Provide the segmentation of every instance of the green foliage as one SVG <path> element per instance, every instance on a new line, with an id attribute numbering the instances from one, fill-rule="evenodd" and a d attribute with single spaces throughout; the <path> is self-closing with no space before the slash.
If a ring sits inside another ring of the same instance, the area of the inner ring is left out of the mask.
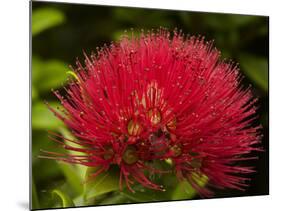
<path id="1" fill-rule="evenodd" d="M 34 182 L 33 175 L 32 178 L 32 209 L 39 208 L 40 208 L 40 206 L 37 194 L 36 185 Z"/>
<path id="2" fill-rule="evenodd" d="M 160 191 L 148 189 L 141 186 L 142 185 L 137 185 L 132 188 L 136 191 L 134 193 L 129 191 L 128 189 L 127 189 L 120 193 L 125 196 L 134 202 L 145 202 L 152 201 L 156 202 L 159 201 L 168 200 L 170 199 L 170 195 L 171 189 L 168 189 L 164 191 Z"/>
<path id="3" fill-rule="evenodd" d="M 88 167 L 83 165 L 75 165 L 75 170 L 77 175 L 82 179 L 84 179 L 87 171 Z M 76 140 L 74 136 L 64 127 L 60 127 L 59 130 L 59 131 L 62 135 L 64 137 L 69 140 Z M 65 153 L 67 153 L 71 155 L 84 155 L 86 154 L 82 152 L 78 152 L 69 150 Z M 73 147 L 82 147 L 77 145 L 77 144 L 70 141 L 65 140 L 65 143 L 70 146 Z M 80 186 L 82 185 L 82 181 L 81 179 L 81 183 L 79 184 Z M 79 180 L 74 180 L 77 181 Z"/>
<path id="4" fill-rule="evenodd" d="M 128 197 L 126 195 L 122 194 L 122 191 L 121 193 L 116 191 L 117 192 L 115 192 L 109 197 L 104 198 L 100 204 L 103 205 L 119 204 L 130 203 L 135 202 L 128 199 Z"/>
<path id="5" fill-rule="evenodd" d="M 174 200 L 185 199 L 192 199 L 196 194 L 196 192 L 187 181 L 179 184 L 177 179 L 175 175 L 168 173 L 169 174 L 156 175 L 154 174 L 149 177 L 154 183 L 159 184 L 165 184 L 164 191 L 159 191 L 146 188 L 139 184 L 132 185 L 132 188 L 135 192 L 130 191 L 124 183 L 121 192 L 119 189 L 119 170 L 117 166 L 109 168 L 109 170 L 101 174 L 85 183 L 84 190 L 84 195 L 85 203 L 96 204 L 101 204 L 99 205 L 107 204 L 118 203 L 118 201 L 125 203 L 126 202 L 137 202 L 160 201 L 174 199 Z M 93 173 L 94 173 L 98 170 L 94 168 L 89 168 L 87 171 L 85 179 L 87 179 Z M 102 200 L 95 200 L 98 199 L 105 194 L 111 193 L 117 191 L 111 198 L 106 197 Z M 204 182 L 198 181 L 199 185 L 203 187 L 206 183 L 206 179 Z M 179 186 L 185 188 L 182 194 L 181 189 Z M 159 163 L 155 164 L 159 166 Z M 167 169 L 168 165 L 165 166 Z"/>
<path id="6" fill-rule="evenodd" d="M 58 162 L 58 165 L 61 170 L 63 173 L 66 179 L 66 181 L 75 192 L 78 196 L 79 195 L 83 193 L 83 186 L 82 182 L 83 182 L 82 178 L 80 177 L 78 169 L 74 166 L 70 164 L 62 162 Z"/>
<path id="7" fill-rule="evenodd" d="M 179 183 L 177 179 L 174 175 L 170 174 L 166 175 L 162 175 L 158 180 L 158 183 L 163 184 L 165 184 L 165 188 L 164 191 L 158 191 L 145 188 L 143 186 L 139 185 L 134 186 L 133 189 L 137 192 L 133 193 L 131 192 L 127 189 L 126 189 L 122 192 L 120 194 L 125 196 L 129 199 L 134 202 L 141 202 L 156 201 L 171 200 L 192 199 L 197 193 L 187 181 L 184 181 Z M 166 181 L 169 180 L 168 182 Z"/>
<path id="8" fill-rule="evenodd" d="M 223 57 L 231 58 L 240 63 L 242 73 L 246 75 L 246 84 L 253 83 L 260 98 L 266 98 L 268 89 L 268 64 L 265 44 L 258 41 L 266 40 L 268 29 L 265 18 L 253 16 L 243 16 L 220 14 L 196 13 L 188 12 L 168 13 L 164 10 L 159 11 L 130 8 L 99 8 L 94 7 L 90 10 L 83 6 L 71 9 L 63 4 L 59 5 L 46 7 L 46 3 L 33 2 L 32 27 L 33 42 L 32 51 L 32 158 L 33 171 L 32 192 L 32 208 L 81 206 L 90 204 L 96 205 L 169 200 L 190 199 L 194 198 L 197 193 L 187 181 L 179 182 L 173 174 L 165 174 L 158 176 L 147 173 L 150 179 L 157 184 L 163 184 L 166 191 L 162 192 L 148 189 L 138 184 L 134 184 L 133 189 L 137 192 L 133 193 L 124 186 L 123 191 L 119 191 L 119 169 L 114 167 L 86 182 L 88 176 L 94 173 L 97 169 L 79 165 L 72 165 L 45 159 L 39 159 L 40 149 L 78 155 L 82 153 L 65 150 L 49 139 L 46 130 L 52 130 L 71 140 L 76 140 L 62 123 L 53 114 L 42 101 L 46 99 L 54 109 L 61 106 L 51 93 L 51 89 L 61 89 L 68 76 L 78 79 L 76 75 L 68 67 L 68 63 L 74 63 L 75 56 L 79 56 L 82 50 L 88 52 L 105 43 L 109 44 L 113 40 L 117 41 L 126 29 L 131 37 L 130 28 L 134 28 L 134 36 L 139 36 L 140 29 L 150 30 L 151 28 L 168 27 L 171 31 L 176 27 L 183 30 L 184 34 L 203 35 L 208 40 L 214 39 L 215 46 L 222 51 Z M 172 163 L 167 162 L 166 164 L 153 163 L 156 167 L 164 170 L 171 167 Z M 197 180 L 199 186 L 207 185 L 207 178 L 203 177 Z M 261 116 L 265 118 L 269 115 L 263 109 Z M 75 147 L 74 143 L 66 141 L 70 145 Z M 55 27 L 60 30 L 50 30 Z"/>
<path id="9" fill-rule="evenodd" d="M 264 58 L 247 54 L 242 54 L 239 60 L 243 69 L 243 70 L 248 77 L 255 83 L 259 86 L 265 91 L 268 91 L 268 62 L 266 58 Z"/>
<path id="10" fill-rule="evenodd" d="M 60 207 L 65 207 L 63 208 L 69 207 L 73 207 L 75 206 L 73 202 L 69 196 L 64 192 L 63 192 L 60 190 L 56 189 L 52 191 L 53 198 L 58 200 L 61 205 Z"/>
<path id="11" fill-rule="evenodd" d="M 125 196 L 133 202 L 159 201 L 170 200 L 191 199 L 197 194 L 190 184 L 186 181 L 179 183 L 178 179 L 173 173 L 169 172 L 170 173 L 164 173 L 159 175 L 155 174 L 148 174 L 150 180 L 156 184 L 163 185 L 164 191 L 159 191 L 146 188 L 139 184 L 133 185 L 134 194 L 126 188 L 120 193 Z M 168 162 L 162 163 L 164 162 L 154 161 L 153 166 L 164 171 L 167 171 L 173 168 L 172 163 Z M 203 187 L 206 183 L 206 180 L 203 185 L 201 178 L 196 181 Z M 182 187 L 186 191 L 180 192 Z"/>
<path id="12" fill-rule="evenodd" d="M 188 199 L 192 199 L 197 194 L 196 190 L 192 187 L 190 183 L 185 180 L 180 182 L 179 182 L 173 192 L 171 199 L 174 200 Z M 198 186 L 203 187 L 206 185 L 207 185 L 208 179 L 207 177 L 203 175 L 204 176 L 199 176 L 195 174 L 193 176 Z"/>
<path id="13" fill-rule="evenodd" d="M 32 81 L 33 83 L 36 87 L 39 92 L 50 92 L 51 89 L 54 89 L 62 86 L 65 81 L 67 77 L 67 73 L 69 69 L 67 64 L 61 61 L 55 59 L 43 61 L 37 57 L 34 56 L 32 60 Z"/>
<path id="14" fill-rule="evenodd" d="M 35 129 L 47 130 L 48 129 L 53 129 L 55 130 L 62 126 L 63 126 L 62 122 L 57 118 L 55 116 L 48 108 L 43 102 L 34 102 L 32 106 L 32 128 Z M 60 106 L 60 104 L 56 103 L 50 103 L 50 106 L 56 109 L 56 108 Z"/>
<path id="15" fill-rule="evenodd" d="M 238 27 L 244 26 L 248 24 L 250 24 L 254 22 L 255 22 L 257 17 L 255 16 L 247 15 L 241 16 L 233 15 L 229 15 L 229 18 L 232 24 Z"/>
<path id="16" fill-rule="evenodd" d="M 122 23 L 129 23 L 139 27 L 137 28 L 147 28 L 149 29 L 154 28 L 158 28 L 159 26 L 168 27 L 172 25 L 171 20 L 167 17 L 167 13 L 160 11 L 154 12 L 156 11 L 143 10 L 131 8 L 129 11 L 127 8 L 116 8 L 113 12 L 115 19 Z M 150 21 L 143 21 L 145 20 L 152 20 Z"/>
<path id="17" fill-rule="evenodd" d="M 119 190 L 119 176 L 118 169 L 112 167 L 107 171 L 103 173 L 102 173 L 95 177 L 90 176 L 98 170 L 94 168 L 88 168 L 87 172 L 85 177 L 86 181 L 84 188 L 84 197 L 86 201 L 87 201 L 91 200 L 100 195 L 114 191 Z"/>
<path id="18" fill-rule="evenodd" d="M 33 84 L 32 87 L 31 91 L 32 95 L 32 100 L 36 100 L 38 96 L 38 94 L 37 90 Z"/>
<path id="19" fill-rule="evenodd" d="M 183 181 L 179 183 L 176 187 L 172 195 L 171 199 L 174 200 L 190 199 L 194 197 L 196 194 L 197 193 L 187 181 Z"/>
<path id="20" fill-rule="evenodd" d="M 64 22 L 65 21 L 65 17 L 63 13 L 60 11 L 56 9 L 52 8 L 41 8 L 32 12 L 32 34 L 33 36 L 38 34 L 50 28 L 58 25 Z"/>

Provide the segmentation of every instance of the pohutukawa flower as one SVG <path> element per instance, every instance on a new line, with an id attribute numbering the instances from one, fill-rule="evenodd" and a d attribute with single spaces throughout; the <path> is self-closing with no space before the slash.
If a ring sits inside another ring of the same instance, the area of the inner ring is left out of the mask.
<path id="1" fill-rule="evenodd" d="M 250 152 L 260 149 L 258 144 L 261 137 L 260 130 L 261 126 L 253 126 L 253 121 L 257 118 L 255 105 L 257 100 L 253 97 L 250 88 L 241 87 L 241 75 L 237 66 L 230 62 L 220 60 L 220 52 L 201 37 L 185 37 L 182 33 L 175 31 L 172 35 L 166 30 L 161 29 L 156 32 L 142 33 L 140 37 L 130 36 L 125 36 L 118 42 L 105 47 L 89 57 L 85 54 L 85 61 L 84 65 L 77 61 L 77 66 L 74 70 L 77 77 L 68 83 L 64 97 L 55 90 L 55 95 L 59 98 L 64 108 L 63 112 L 53 108 L 49 107 L 65 124 L 71 131 L 76 140 L 65 140 L 75 142 L 75 147 L 62 142 L 65 148 L 73 151 L 84 152 L 85 156 L 65 155 L 49 152 L 49 157 L 68 162 L 97 168 L 96 175 L 108 170 L 111 165 L 118 165 L 120 170 L 120 188 L 124 181 L 128 188 L 133 192 L 132 183 L 137 182 L 148 188 L 159 190 L 163 190 L 163 184 L 154 184 L 147 176 L 147 171 L 157 174 L 168 173 L 153 167 L 150 163 L 155 160 L 162 162 L 172 161 L 170 174 L 175 173 L 179 180 L 186 180 L 203 196 L 207 196 L 212 193 L 208 187 L 239 189 L 243 190 L 247 185 L 248 178 L 246 174 L 254 171 L 252 167 L 243 165 L 240 161 L 252 159 Z M 203 187 L 198 181 L 203 178 L 208 179 L 208 185 Z M 53 133 L 58 139 L 60 135 Z"/>

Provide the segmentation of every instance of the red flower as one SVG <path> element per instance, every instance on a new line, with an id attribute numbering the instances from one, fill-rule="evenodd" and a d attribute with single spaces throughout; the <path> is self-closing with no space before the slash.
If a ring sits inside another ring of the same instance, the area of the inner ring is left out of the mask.
<path id="1" fill-rule="evenodd" d="M 186 38 L 180 33 L 174 32 L 173 37 L 165 30 L 160 30 L 156 33 L 142 34 L 140 38 L 124 36 L 121 41 L 99 50 L 97 55 L 86 56 L 84 67 L 78 60 L 75 72 L 78 79 L 69 83 L 64 97 L 55 91 L 55 95 L 59 98 L 65 110 L 64 113 L 49 107 L 67 126 L 76 138 L 75 143 L 80 147 L 74 147 L 63 143 L 66 149 L 85 153 L 86 156 L 64 155 L 53 153 L 55 158 L 63 161 L 99 168 L 94 176 L 106 171 L 113 164 L 117 164 L 120 169 L 120 188 L 124 180 L 129 190 L 134 191 L 131 186 L 136 181 L 146 187 L 158 190 L 163 190 L 161 184 L 154 184 L 146 176 L 145 171 L 149 170 L 155 173 L 164 173 L 150 166 L 149 161 L 158 160 L 164 162 L 168 160 L 172 161 L 171 171 L 177 175 L 180 181 L 186 179 L 201 195 L 205 196 L 211 193 L 207 186 L 213 186 L 219 188 L 243 189 L 248 179 L 245 174 L 253 171 L 252 167 L 238 165 L 237 162 L 248 159 L 251 151 L 260 150 L 257 146 L 260 140 L 260 126 L 250 126 L 256 117 L 255 101 L 249 87 L 245 89 L 240 86 L 241 76 L 237 67 L 230 63 L 219 60 L 220 53 L 201 37 L 190 37 Z M 204 187 L 199 183 L 203 176 L 208 181 L 208 185 Z"/>

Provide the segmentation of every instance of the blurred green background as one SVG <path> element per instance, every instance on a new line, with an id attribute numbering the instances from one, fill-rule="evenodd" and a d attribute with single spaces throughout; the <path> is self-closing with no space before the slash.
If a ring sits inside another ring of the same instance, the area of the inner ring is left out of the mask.
<path id="1" fill-rule="evenodd" d="M 183 194 L 172 178 L 161 178 L 161 180 L 169 180 L 167 185 L 173 187 L 173 191 L 163 194 L 156 194 L 152 191 L 141 189 L 140 194 L 131 195 L 127 193 L 119 194 L 113 191 L 118 189 L 113 178 L 108 177 L 105 185 L 101 182 L 100 186 L 94 186 L 93 199 L 85 203 L 84 198 L 85 189 L 82 183 L 86 168 L 67 165 L 51 160 L 39 159 L 40 149 L 51 151 L 61 151 L 54 142 L 48 138 L 47 130 L 56 131 L 66 136 L 71 136 L 62 123 L 55 118 L 42 102 L 46 100 L 53 106 L 59 106 L 58 100 L 51 94 L 51 89 L 60 89 L 68 76 L 66 72 L 70 70 L 68 66 L 75 63 L 77 57 L 83 60 L 83 50 L 88 53 L 95 51 L 97 47 L 118 39 L 125 30 L 156 29 L 162 26 L 172 30 L 175 28 L 182 29 L 185 34 L 202 35 L 208 40 L 214 40 L 214 44 L 222 53 L 222 57 L 231 59 L 240 64 L 241 70 L 245 76 L 243 83 L 253 85 L 254 94 L 260 99 L 259 116 L 257 123 L 261 122 L 264 128 L 263 146 L 265 151 L 259 154 L 259 161 L 249 161 L 249 165 L 255 165 L 257 172 L 251 175 L 252 180 L 248 189 L 244 192 L 226 190 L 222 191 L 216 191 L 216 197 L 223 197 L 268 194 L 268 118 L 268 45 L 269 41 L 268 32 L 269 17 L 241 15 L 192 12 L 134 8 L 100 6 L 43 2 L 32 2 L 32 185 L 32 208 L 38 208 L 78 206 L 90 204 L 101 204 L 130 203 L 148 201 L 160 201 L 173 199 L 198 198 L 187 183 L 188 193 Z"/>

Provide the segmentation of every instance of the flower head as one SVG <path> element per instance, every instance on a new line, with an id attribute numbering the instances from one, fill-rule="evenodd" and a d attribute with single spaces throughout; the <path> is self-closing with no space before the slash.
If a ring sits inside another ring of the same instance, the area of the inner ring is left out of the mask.
<path id="1" fill-rule="evenodd" d="M 144 172 L 148 171 L 158 174 L 167 173 L 150 165 L 151 161 L 157 160 L 161 162 L 171 161 L 170 173 L 176 174 L 179 180 L 187 180 L 200 194 L 205 196 L 211 193 L 207 186 L 203 187 L 198 184 L 201 177 L 207 178 L 208 184 L 217 188 L 224 188 L 243 189 L 248 179 L 245 174 L 253 171 L 252 167 L 237 165 L 238 161 L 249 159 L 250 152 L 259 149 L 256 144 L 260 141 L 260 126 L 251 126 L 256 116 L 255 100 L 250 89 L 241 87 L 241 76 L 237 66 L 219 59 L 220 53 L 201 37 L 186 37 L 176 31 L 171 36 L 168 31 L 160 29 L 156 32 L 144 33 L 138 38 L 133 35 L 129 38 L 125 36 L 117 43 L 112 43 L 109 47 L 105 47 L 89 57 L 85 54 L 85 62 L 83 66 L 78 60 L 77 65 L 74 69 L 77 79 L 69 81 L 64 97 L 58 91 L 54 92 L 61 102 L 64 108 L 63 112 L 49 107 L 65 124 L 76 138 L 75 147 L 64 144 L 65 148 L 73 151 L 84 152 L 85 156 L 65 155 L 56 154 L 56 159 L 97 168 L 96 175 L 108 170 L 111 165 L 118 165 L 120 170 L 120 188 L 124 181 L 129 189 L 133 192 L 132 183 L 137 182 L 148 188 L 159 190 L 163 190 L 162 184 L 153 184 Z"/>

